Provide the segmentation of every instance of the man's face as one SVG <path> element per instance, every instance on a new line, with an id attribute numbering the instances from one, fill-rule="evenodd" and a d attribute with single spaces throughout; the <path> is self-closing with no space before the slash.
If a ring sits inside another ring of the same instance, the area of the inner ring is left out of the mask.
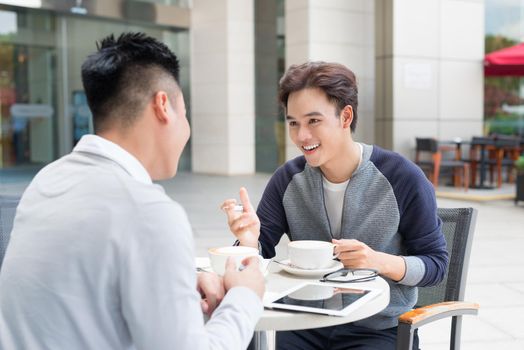
<path id="1" fill-rule="evenodd" d="M 179 160 L 183 150 L 190 136 L 190 127 L 186 115 L 186 111 L 183 94 L 181 90 L 178 90 L 174 99 L 174 105 L 170 102 L 170 111 L 172 122 L 170 126 L 170 140 L 168 148 L 166 152 L 166 156 L 169 161 L 169 167 L 170 177 L 175 176 L 177 169 Z"/>
<path id="2" fill-rule="evenodd" d="M 335 162 L 337 154 L 346 146 L 349 140 L 348 129 L 344 129 L 340 117 L 336 112 L 336 108 L 335 104 L 329 101 L 327 96 L 322 90 L 315 88 L 307 88 L 290 94 L 288 99 L 287 108 L 287 114 L 286 118 L 289 126 L 289 134 L 292 141 L 301 151 L 305 156 L 306 160 L 310 166 L 319 167 Z"/>

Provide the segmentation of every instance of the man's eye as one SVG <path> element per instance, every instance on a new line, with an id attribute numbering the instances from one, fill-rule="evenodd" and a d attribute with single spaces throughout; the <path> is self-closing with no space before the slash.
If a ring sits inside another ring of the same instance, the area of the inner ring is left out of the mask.
<path id="1" fill-rule="evenodd" d="M 295 121 L 290 121 L 289 124 L 290 127 L 293 127 L 297 125 L 297 122 Z"/>

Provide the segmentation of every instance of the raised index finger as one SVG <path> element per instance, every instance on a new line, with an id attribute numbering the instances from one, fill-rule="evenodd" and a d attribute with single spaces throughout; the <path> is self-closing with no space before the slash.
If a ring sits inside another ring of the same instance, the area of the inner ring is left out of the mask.
<path id="1" fill-rule="evenodd" d="M 240 190 L 240 199 L 242 203 L 244 208 L 244 212 L 252 212 L 253 210 L 253 208 L 250 202 L 248 192 L 246 188 L 245 187 L 241 187 Z"/>

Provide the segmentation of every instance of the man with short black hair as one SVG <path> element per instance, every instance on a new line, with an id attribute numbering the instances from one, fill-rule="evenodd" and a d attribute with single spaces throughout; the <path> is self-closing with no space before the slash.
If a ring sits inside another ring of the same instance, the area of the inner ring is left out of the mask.
<path id="1" fill-rule="evenodd" d="M 223 279 L 211 273 L 196 275 L 191 229 L 184 210 L 167 196 L 162 188 L 151 181 L 171 178 L 176 174 L 179 158 L 190 134 L 182 91 L 178 83 L 178 59 L 163 43 L 141 33 L 126 33 L 115 39 L 112 35 L 102 40 L 97 52 L 89 56 L 82 67 L 82 77 L 88 102 L 93 114 L 95 135 L 85 135 L 70 154 L 48 165 L 37 174 L 25 192 L 18 207 L 10 242 L 0 274 L 0 349 L 241 349 L 247 346 L 263 309 L 261 299 L 264 292 L 264 280 L 258 266 L 258 259 L 245 260 L 245 270 L 237 272 L 234 262 L 229 261 Z M 205 325 L 203 311 L 212 316 Z"/>

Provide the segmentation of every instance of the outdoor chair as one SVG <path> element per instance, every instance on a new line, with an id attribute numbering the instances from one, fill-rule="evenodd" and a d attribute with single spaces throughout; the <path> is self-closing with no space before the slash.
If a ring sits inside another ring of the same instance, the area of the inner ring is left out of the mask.
<path id="1" fill-rule="evenodd" d="M 469 186 L 469 164 L 460 159 L 456 159 L 456 152 L 453 150 L 453 157 L 450 159 L 443 157 L 443 153 L 449 153 L 449 151 L 444 151 L 439 148 L 438 141 L 432 138 L 416 138 L 416 151 L 415 162 L 425 173 L 430 175 L 428 177 L 436 189 L 438 187 L 441 170 L 447 169 L 452 171 L 453 175 L 457 174 L 460 180 L 459 182 L 454 180 L 455 186 L 462 184 L 465 190 L 467 190 Z"/>
<path id="2" fill-rule="evenodd" d="M 404 350 L 412 349 L 414 332 L 423 325 L 451 316 L 451 326 L 450 349 L 455 350 L 460 350 L 460 340 L 462 315 L 470 314 L 477 315 L 479 306 L 477 303 L 464 302 L 464 295 L 471 247 L 477 214 L 477 210 L 472 208 L 438 208 L 438 215 L 442 221 L 442 230 L 445 236 L 449 255 L 449 266 L 444 280 L 438 285 L 431 287 L 422 287 L 418 289 L 418 299 L 416 308 L 403 314 L 399 318 L 397 337 L 397 350 Z"/>
<path id="3" fill-rule="evenodd" d="M 494 148 L 490 153 L 489 162 L 490 176 L 490 180 L 493 184 L 493 172 L 496 171 L 497 179 L 497 186 L 499 189 L 502 185 L 502 168 L 506 166 L 508 182 L 514 182 L 513 171 L 515 169 L 514 164 L 520 155 L 520 138 L 511 136 L 499 135 L 495 137 Z"/>
<path id="4" fill-rule="evenodd" d="M 6 249 L 9 242 L 11 230 L 12 230 L 16 209 L 19 201 L 19 197 L 13 196 L 6 196 L 0 195 L 0 270 L 1 268 Z"/>
<path id="5" fill-rule="evenodd" d="M 484 184 L 487 170 L 489 165 L 489 157 L 488 152 L 494 149 L 494 137 L 473 136 L 470 143 L 470 152 L 469 159 L 466 161 L 470 162 L 471 178 L 472 187 L 481 188 L 486 188 L 488 187 Z M 480 175 L 480 180 L 477 185 L 477 171 Z"/>

